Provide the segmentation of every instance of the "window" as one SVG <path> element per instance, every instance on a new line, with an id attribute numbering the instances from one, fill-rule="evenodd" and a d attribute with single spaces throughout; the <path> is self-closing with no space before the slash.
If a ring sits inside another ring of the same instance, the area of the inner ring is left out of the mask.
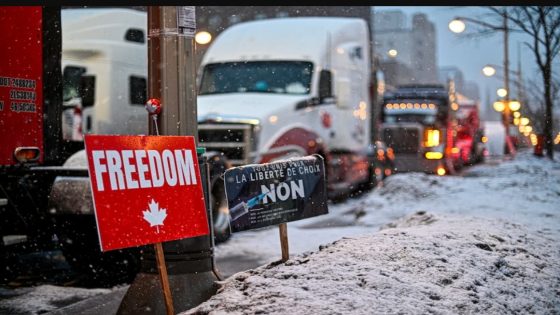
<path id="1" fill-rule="evenodd" d="M 144 31 L 139 29 L 128 29 L 125 35 L 125 40 L 134 42 L 143 43 L 145 42 L 144 33 Z"/>
<path id="2" fill-rule="evenodd" d="M 146 78 L 133 76 L 130 76 L 129 80 L 130 102 L 132 104 L 139 105 L 143 105 L 146 103 L 147 95 L 147 83 Z"/>
<path id="3" fill-rule="evenodd" d="M 82 67 L 70 66 L 65 66 L 63 73 L 63 101 L 67 102 L 75 98 L 80 97 L 80 87 L 81 77 L 86 71 L 86 69 Z"/>
<path id="4" fill-rule="evenodd" d="M 232 62 L 209 64 L 204 67 L 199 94 L 242 93 L 246 93 L 250 92 L 261 93 L 300 94 L 308 94 L 310 90 L 311 81 L 313 66 L 311 62 L 293 61 L 255 61 L 251 62 Z"/>

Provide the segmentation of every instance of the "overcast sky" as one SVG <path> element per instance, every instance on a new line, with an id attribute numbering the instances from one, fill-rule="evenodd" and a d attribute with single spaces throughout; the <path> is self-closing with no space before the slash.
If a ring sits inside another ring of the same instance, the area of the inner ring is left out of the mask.
<path id="1" fill-rule="evenodd" d="M 487 8 L 460 6 L 462 7 L 439 6 L 374 6 L 375 11 L 393 10 L 398 9 L 403 11 L 408 17 L 406 22 L 410 25 L 413 14 L 418 12 L 427 14 L 429 20 L 435 24 L 437 39 L 437 54 L 436 59 L 439 66 L 457 66 L 462 70 L 465 80 L 478 82 L 482 102 L 486 102 L 486 92 L 490 93 L 490 101 L 492 102 L 497 99 L 496 90 L 503 86 L 503 80 L 495 77 L 488 78 L 481 73 L 481 69 L 487 64 L 503 65 L 504 55 L 503 32 L 483 37 L 467 38 L 459 36 L 449 30 L 448 23 L 456 16 L 463 16 L 485 21 L 498 26 L 500 21 L 487 15 L 491 12 Z M 528 78 L 534 78 L 540 82 L 537 70 L 536 61 L 532 51 L 521 42 L 528 40 L 528 35 L 514 33 L 510 33 L 509 44 L 510 70 L 517 70 L 519 58 L 518 47 L 521 47 L 521 62 L 523 77 Z M 468 24 L 465 32 L 474 30 L 473 24 Z M 502 70 L 498 69 L 498 74 L 503 75 Z M 510 90 L 515 86 L 510 82 Z"/>

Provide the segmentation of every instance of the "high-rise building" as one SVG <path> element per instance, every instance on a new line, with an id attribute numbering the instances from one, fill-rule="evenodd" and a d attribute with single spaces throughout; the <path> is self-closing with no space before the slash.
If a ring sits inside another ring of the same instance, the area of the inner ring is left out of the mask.
<path id="1" fill-rule="evenodd" d="M 390 11 L 375 11 L 373 18 L 374 40 L 375 45 L 374 47 L 376 55 L 379 59 L 381 69 L 385 72 L 395 69 L 400 69 L 399 73 L 386 73 L 388 78 L 393 78 L 394 81 L 386 83 L 394 86 L 409 83 L 438 83 L 438 72 L 436 58 L 436 41 L 435 26 L 428 18 L 426 14 L 416 12 L 413 16 L 409 27 L 406 16 L 401 10 L 392 10 Z M 407 72 L 401 70 L 407 68 Z M 399 67 L 394 65 L 399 63 Z"/>

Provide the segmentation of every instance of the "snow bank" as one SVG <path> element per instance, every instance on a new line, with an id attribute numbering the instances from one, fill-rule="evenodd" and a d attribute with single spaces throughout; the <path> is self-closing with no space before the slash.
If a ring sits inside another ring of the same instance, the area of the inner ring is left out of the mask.
<path id="1" fill-rule="evenodd" d="M 419 212 L 407 216 L 388 225 L 376 234 L 345 238 L 322 247 L 319 251 L 295 256 L 284 264 L 274 263 L 236 274 L 221 283 L 222 287 L 210 300 L 182 314 L 311 314 L 436 313 L 446 314 L 485 313 L 560 313 L 560 248 L 554 233 L 545 231 L 533 232 L 519 224 L 493 219 Z"/>

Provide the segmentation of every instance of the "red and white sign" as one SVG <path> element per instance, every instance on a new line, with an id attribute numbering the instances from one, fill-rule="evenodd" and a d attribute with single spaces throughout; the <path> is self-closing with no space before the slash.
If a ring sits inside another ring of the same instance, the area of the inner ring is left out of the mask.
<path id="1" fill-rule="evenodd" d="M 193 136 L 129 136 L 85 135 L 85 143 L 90 179 L 101 249 L 104 251 L 205 235 L 209 233 L 199 167 Z"/>

